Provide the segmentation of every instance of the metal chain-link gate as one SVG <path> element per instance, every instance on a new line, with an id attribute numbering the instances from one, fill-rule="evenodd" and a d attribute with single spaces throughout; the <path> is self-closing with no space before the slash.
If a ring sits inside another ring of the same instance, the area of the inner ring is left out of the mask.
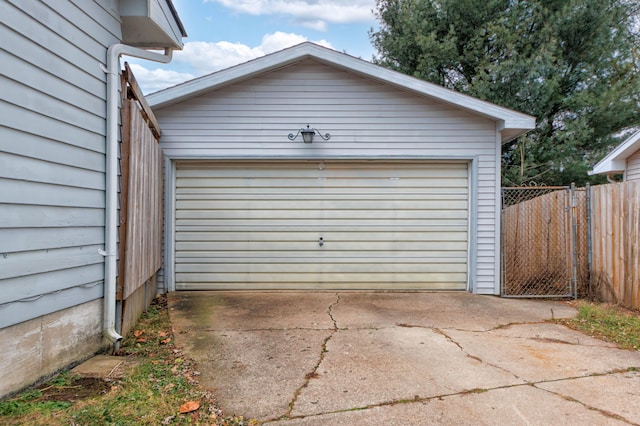
<path id="1" fill-rule="evenodd" d="M 501 236 L 502 250 L 501 293 L 503 297 L 575 297 L 583 287 L 584 280 L 589 277 L 578 277 L 584 269 L 581 264 L 586 262 L 585 250 L 581 248 L 588 225 L 583 218 L 586 214 L 586 191 L 576 191 L 574 187 L 520 187 L 520 188 L 502 188 L 502 223 Z"/>

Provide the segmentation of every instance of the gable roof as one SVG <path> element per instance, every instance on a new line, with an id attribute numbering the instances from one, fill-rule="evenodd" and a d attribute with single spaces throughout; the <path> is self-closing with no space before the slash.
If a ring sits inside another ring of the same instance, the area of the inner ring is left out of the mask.
<path id="1" fill-rule="evenodd" d="M 640 131 L 638 131 L 619 145 L 610 153 L 595 165 L 591 171 L 589 171 L 589 175 L 602 174 L 623 173 L 626 168 L 626 159 L 640 149 Z"/>
<path id="2" fill-rule="evenodd" d="M 531 116 L 489 103 L 454 91 L 374 64 L 349 55 L 308 42 L 300 44 L 224 70 L 219 71 L 148 95 L 147 100 L 151 107 L 162 108 L 198 96 L 206 92 L 256 76 L 310 58 L 314 59 L 334 67 L 342 69 L 439 101 L 444 102 L 479 115 L 495 120 L 502 135 L 502 142 L 506 142 L 535 128 L 535 118 Z"/>

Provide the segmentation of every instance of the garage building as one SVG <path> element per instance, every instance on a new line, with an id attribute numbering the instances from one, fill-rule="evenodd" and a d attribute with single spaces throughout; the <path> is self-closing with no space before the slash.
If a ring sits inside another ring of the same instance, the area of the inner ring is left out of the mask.
<path id="1" fill-rule="evenodd" d="M 484 294 L 499 294 L 500 170 L 501 145 L 535 127 L 534 117 L 484 102 L 311 43 L 305 43 L 153 94 L 148 97 L 163 130 L 161 146 L 166 156 L 166 207 L 164 288 L 169 291 L 205 289 L 466 290 Z M 313 132 L 313 143 L 303 142 L 304 132 Z"/>

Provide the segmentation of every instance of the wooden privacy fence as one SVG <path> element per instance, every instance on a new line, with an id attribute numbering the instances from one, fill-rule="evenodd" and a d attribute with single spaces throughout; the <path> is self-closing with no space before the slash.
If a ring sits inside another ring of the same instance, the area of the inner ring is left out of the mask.
<path id="1" fill-rule="evenodd" d="M 163 188 L 162 165 L 162 155 L 158 142 L 160 132 L 157 121 L 146 102 L 127 63 L 122 75 L 122 96 L 121 116 L 122 120 L 121 155 L 119 257 L 117 299 L 122 301 L 120 308 L 120 332 L 125 335 L 136 322 L 140 314 L 149 304 L 155 295 L 155 276 L 161 266 L 162 228 L 162 192 Z"/>
<path id="2" fill-rule="evenodd" d="M 565 187 L 537 188 L 503 188 L 502 231 L 502 295 L 516 297 L 587 296 L 640 310 L 640 182 L 625 182 L 580 189 Z"/>
<path id="3" fill-rule="evenodd" d="M 623 305 L 631 308 L 640 309 L 640 180 L 592 187 L 591 192 L 592 233 L 593 258 L 591 279 L 595 296 L 602 300 Z"/>

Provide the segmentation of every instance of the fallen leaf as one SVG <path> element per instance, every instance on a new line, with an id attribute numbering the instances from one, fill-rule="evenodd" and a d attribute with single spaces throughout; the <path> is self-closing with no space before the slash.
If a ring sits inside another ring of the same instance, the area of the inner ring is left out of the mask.
<path id="1" fill-rule="evenodd" d="M 133 334 L 134 334 L 135 337 L 138 337 L 142 335 L 143 333 L 144 335 L 145 330 L 135 330 Z"/>
<path id="2" fill-rule="evenodd" d="M 171 338 L 166 338 L 168 339 L 161 340 L 161 342 L 159 343 L 166 344 L 167 344 L 171 342 Z"/>
<path id="3" fill-rule="evenodd" d="M 138 343 L 143 343 L 147 341 L 147 339 L 145 338 L 139 337 L 141 338 L 137 338 L 136 341 Z"/>
<path id="4" fill-rule="evenodd" d="M 201 404 L 197 401 L 190 401 L 181 405 L 179 409 L 181 414 L 192 412 L 199 409 L 200 405 Z"/>
<path id="5" fill-rule="evenodd" d="M 168 333 L 166 332 L 162 331 L 158 333 L 159 338 L 160 337 L 164 337 L 168 336 Z"/>

